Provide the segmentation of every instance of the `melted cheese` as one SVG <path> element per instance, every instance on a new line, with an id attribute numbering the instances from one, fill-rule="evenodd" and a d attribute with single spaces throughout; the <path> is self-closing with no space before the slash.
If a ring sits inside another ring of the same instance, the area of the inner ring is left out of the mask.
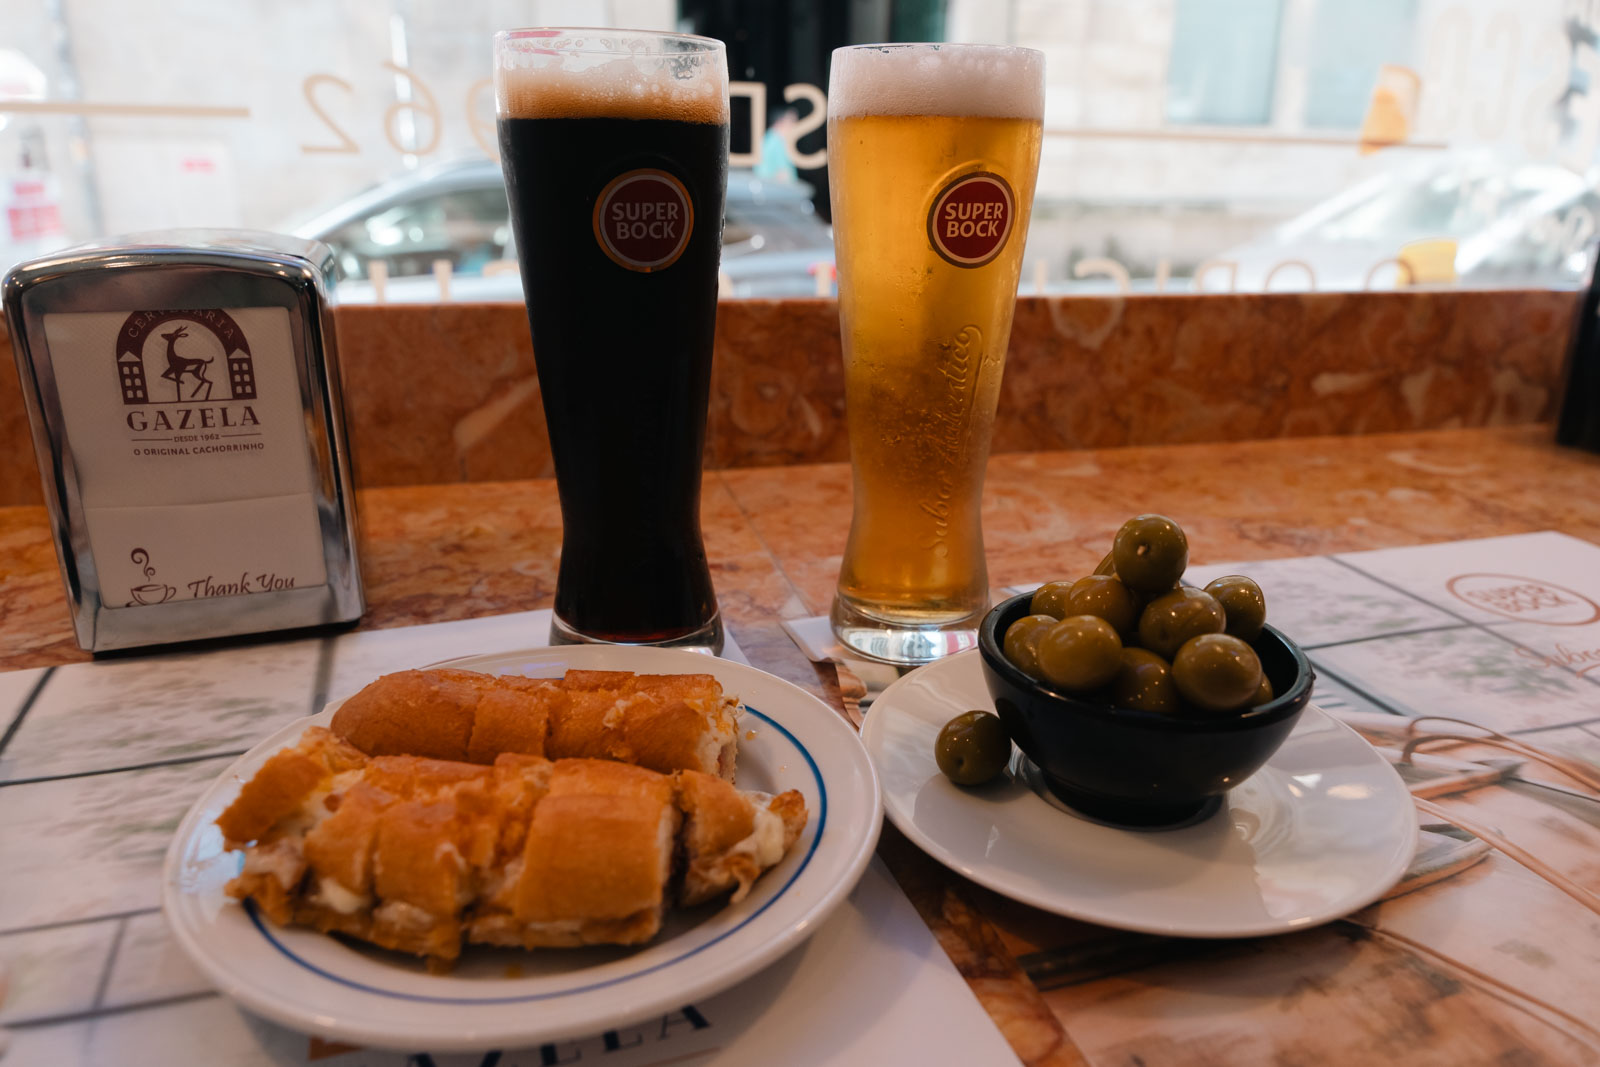
<path id="1" fill-rule="evenodd" d="M 302 836 L 315 828 L 332 813 L 326 802 L 330 795 L 343 793 L 363 778 L 364 770 L 358 768 L 335 774 L 309 795 L 295 814 L 283 824 L 285 834 L 292 836 Z"/>
<path id="2" fill-rule="evenodd" d="M 266 874 L 275 878 L 285 890 L 291 890 L 298 880 L 304 868 L 300 837 L 293 835 L 288 835 L 268 845 L 252 847 L 247 851 L 242 874 Z"/>
<path id="3" fill-rule="evenodd" d="M 341 914 L 348 915 L 366 908 L 370 900 L 364 895 L 356 893 L 331 878 L 323 878 L 318 881 L 316 890 L 312 896 L 311 900 Z"/>
<path id="4" fill-rule="evenodd" d="M 763 805 L 757 804 L 754 813 L 754 828 L 751 834 L 734 845 L 728 852 L 728 856 L 749 855 L 763 870 L 775 865 L 783 858 L 785 851 L 783 819 Z"/>
<path id="5" fill-rule="evenodd" d="M 737 698 L 725 696 L 714 700 L 697 698 L 686 703 L 704 717 L 710 727 L 702 736 L 697 749 L 697 758 L 700 770 L 731 781 L 737 754 L 737 719 L 742 707 Z"/>
<path id="6" fill-rule="evenodd" d="M 380 922 L 390 924 L 396 927 L 427 930 L 433 927 L 437 921 L 428 912 L 408 902 L 395 900 L 383 903 L 374 911 L 374 919 Z"/>

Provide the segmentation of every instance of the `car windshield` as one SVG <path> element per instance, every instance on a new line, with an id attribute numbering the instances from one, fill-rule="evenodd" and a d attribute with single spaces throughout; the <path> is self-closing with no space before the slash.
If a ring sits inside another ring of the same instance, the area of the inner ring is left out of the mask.
<path id="1" fill-rule="evenodd" d="M 369 277 L 368 263 L 375 260 L 384 262 L 391 277 L 428 274 L 437 260 L 448 260 L 454 273 L 469 276 L 481 274 L 485 265 L 503 258 L 510 236 L 505 195 L 500 187 L 456 190 L 421 196 L 383 207 L 368 215 L 343 224 L 323 238 L 336 250 L 342 277 L 358 279 Z"/>
<path id="2" fill-rule="evenodd" d="M 1486 172 L 1463 169 L 1436 173 L 1420 181 L 1391 184 L 1372 197 L 1356 203 L 1323 222 L 1313 231 L 1316 237 L 1333 242 L 1392 243 L 1426 237 L 1451 237 L 1462 239 L 1484 231 L 1500 219 L 1513 215 L 1536 196 L 1559 189 L 1564 175 L 1577 193 L 1583 183 L 1575 175 L 1552 168 L 1528 168 L 1516 171 Z"/>
<path id="3" fill-rule="evenodd" d="M 372 262 L 382 262 L 390 279 L 433 274 L 436 262 L 447 261 L 455 276 L 480 276 L 491 263 L 514 261 L 515 253 L 503 187 L 496 168 L 489 176 L 459 173 L 428 176 L 386 198 L 369 196 L 368 203 L 340 221 L 319 226 L 315 219 L 298 229 L 329 244 L 335 251 L 341 280 L 370 280 Z M 724 260 L 739 260 L 781 253 L 808 253 L 814 261 L 832 258 L 831 235 L 810 204 L 811 187 L 800 182 L 774 186 L 738 172 L 730 176 L 723 234 Z M 800 284 L 809 287 L 808 262 L 799 269 Z"/>
<path id="4" fill-rule="evenodd" d="M 731 201 L 727 204 L 723 233 L 723 258 L 736 257 L 753 253 L 820 248 L 831 251 L 831 246 L 824 228 L 807 215 L 799 214 L 791 204 L 743 204 Z"/>

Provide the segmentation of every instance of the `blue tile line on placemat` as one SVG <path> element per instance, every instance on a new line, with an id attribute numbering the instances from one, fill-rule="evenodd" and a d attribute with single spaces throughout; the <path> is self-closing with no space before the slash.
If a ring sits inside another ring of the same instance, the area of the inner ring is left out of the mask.
<path id="1" fill-rule="evenodd" d="M 819 768 L 809 752 L 787 728 L 747 704 L 745 710 L 780 732 L 802 754 L 811 770 L 819 793 L 817 827 L 811 845 L 798 868 L 772 898 L 734 927 L 703 944 L 680 955 L 637 972 L 584 986 L 544 993 L 515 996 L 477 998 L 436 996 L 398 992 L 364 984 L 330 972 L 304 959 L 279 940 L 260 917 L 252 901 L 244 901 L 244 907 L 256 929 L 284 956 L 307 970 L 336 983 L 365 992 L 407 1001 L 471 1005 L 487 1005 L 534 1002 L 594 991 L 637 979 L 675 965 L 715 945 L 736 933 L 758 917 L 786 893 L 807 867 L 823 835 L 827 816 L 827 793 Z"/>

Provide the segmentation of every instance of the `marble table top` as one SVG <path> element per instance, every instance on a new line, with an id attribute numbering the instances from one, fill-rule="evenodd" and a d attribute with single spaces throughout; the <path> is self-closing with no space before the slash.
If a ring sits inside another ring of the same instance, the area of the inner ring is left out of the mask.
<path id="1" fill-rule="evenodd" d="M 1311 555 L 1552 529 L 1600 542 L 1600 457 L 1556 446 L 1548 425 L 997 455 L 989 463 L 982 510 L 991 586 L 1002 587 L 1053 573 L 1088 573 L 1123 520 L 1146 510 L 1173 515 L 1191 535 L 1191 563 Z M 358 628 L 368 630 L 544 608 L 552 604 L 560 538 L 559 509 L 554 480 L 365 489 L 358 493 L 363 578 L 370 608 Z M 787 619 L 827 612 L 850 520 L 850 472 L 844 463 L 707 471 L 702 496 L 703 529 L 722 612 L 747 649 Z M 0 670 L 87 660 L 74 642 L 43 507 L 0 507 Z"/>
<path id="2" fill-rule="evenodd" d="M 1341 924 L 1289 938 L 1208 946 L 1204 953 L 1057 919 L 999 898 L 942 869 L 890 829 L 879 853 L 1024 1063 L 1235 1063 L 1276 1056 L 1307 1063 L 1336 1063 L 1359 1050 L 1418 1063 L 1482 1062 L 1503 1054 L 1523 1062 L 1600 1062 L 1600 999 L 1587 1012 L 1548 998 L 1494 986 L 1494 954 L 1466 960 L 1436 951 L 1428 925 L 1457 922 L 1457 913 L 1433 910 L 1403 930 Z M 1145 510 L 1173 514 L 1190 533 L 1194 563 L 1292 557 L 1548 530 L 1600 543 L 1600 457 L 1555 447 L 1548 426 L 1001 455 L 990 460 L 983 518 L 993 586 L 1090 571 L 1123 518 Z M 553 481 L 368 489 L 360 494 L 363 572 L 370 606 L 360 632 L 542 609 L 552 600 L 561 526 Z M 780 624 L 827 610 L 849 520 L 849 466 L 826 464 L 707 472 L 703 522 L 721 607 L 749 661 L 840 704 L 839 677 L 805 659 Z M 49 667 L 89 660 L 74 644 L 43 508 L 0 508 L 0 670 L 0 683 L 25 693 Z M 69 779 L 84 754 L 49 744 L 47 708 L 30 713 L 30 775 L 58 779 L 62 803 L 119 806 L 95 778 Z M 207 753 L 241 750 L 260 732 L 251 724 L 280 713 L 242 698 L 208 728 Z M 131 746 L 156 777 L 215 772 L 170 750 L 157 732 L 133 737 L 109 730 L 105 743 Z M 1557 981 L 1565 964 L 1513 931 L 1490 947 L 1503 955 L 1546 958 L 1535 967 Z M 133 962 L 155 915 L 130 915 L 121 951 Z M 1471 876 L 1518 883 L 1513 865 L 1484 863 Z M 113 709 L 118 693 L 73 693 L 79 705 Z M 1600 871 L 1590 859 L 1572 877 L 1600 889 Z M 324 687 L 335 682 L 311 666 L 305 675 Z M 1459 921 L 1493 925 L 1491 916 L 1461 914 Z M 1548 893 L 1530 884 L 1528 901 L 1543 903 Z M 0 754 L 14 733 L 0 722 Z M 198 669 L 193 685 L 217 685 Z M 1592 977 L 1600 953 L 1579 968 Z M 233 658 L 249 663 L 250 641 Z M 108 866 L 130 860 L 108 852 Z M 94 893 L 93 879 L 72 891 Z M 122 989 L 113 973 L 107 995 Z"/>

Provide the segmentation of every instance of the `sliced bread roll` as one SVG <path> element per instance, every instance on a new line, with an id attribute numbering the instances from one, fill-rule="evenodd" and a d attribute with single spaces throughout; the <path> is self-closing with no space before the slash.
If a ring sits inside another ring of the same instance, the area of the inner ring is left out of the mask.
<path id="1" fill-rule="evenodd" d="M 556 759 L 599 758 L 634 764 L 663 773 L 691 769 L 732 781 L 737 757 L 737 700 L 726 696 L 716 678 L 710 674 L 638 675 L 627 672 L 570 671 L 562 680 L 541 680 L 435 668 L 386 674 L 345 701 L 330 724 L 334 733 L 369 755 L 410 755 L 491 765 L 500 754 L 512 753 Z"/>
<path id="2" fill-rule="evenodd" d="M 231 847 L 245 849 L 245 863 L 226 891 L 237 899 L 253 901 L 275 923 L 307 926 L 427 957 L 432 968 L 448 967 L 466 943 L 524 947 L 642 943 L 659 933 L 671 902 L 699 903 L 731 890 L 735 901 L 797 841 L 806 821 L 804 802 L 795 791 L 776 796 L 741 792 L 719 778 L 691 770 L 668 775 L 613 761 L 503 754 L 490 766 L 408 756 L 364 757 L 327 730 L 312 727 L 297 745 L 268 761 L 219 819 Z"/>

